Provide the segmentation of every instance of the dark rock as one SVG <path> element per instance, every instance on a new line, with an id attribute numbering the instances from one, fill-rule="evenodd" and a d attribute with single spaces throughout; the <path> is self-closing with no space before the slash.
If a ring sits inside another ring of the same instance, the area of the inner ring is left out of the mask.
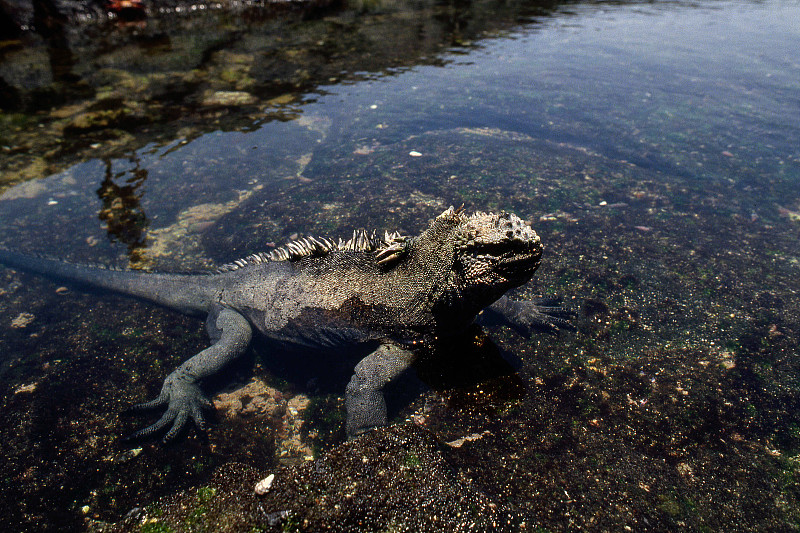
<path id="1" fill-rule="evenodd" d="M 581 312 L 583 316 L 588 317 L 592 317 L 598 315 L 606 315 L 609 311 L 608 306 L 600 300 L 594 299 L 586 299 L 583 303 L 581 307 Z"/>
<path id="2" fill-rule="evenodd" d="M 781 298 L 770 292 L 764 291 L 757 295 L 756 302 L 758 306 L 770 309 L 782 309 L 784 304 Z"/>
<path id="3" fill-rule="evenodd" d="M 0 109 L 7 111 L 12 111 L 18 109 L 21 105 L 21 99 L 18 90 L 9 84 L 0 77 Z"/>
<path id="4" fill-rule="evenodd" d="M 32 0 L 0 0 L 0 39 L 4 40 L 19 37 L 24 29 L 28 29 L 33 23 L 34 11 Z"/>
<path id="5" fill-rule="evenodd" d="M 78 22 L 82 17 L 96 17 L 101 16 L 106 12 L 103 0 L 0 0 L 0 38 L 16 37 L 25 31 L 31 30 L 46 36 L 58 31 L 65 25 Z"/>

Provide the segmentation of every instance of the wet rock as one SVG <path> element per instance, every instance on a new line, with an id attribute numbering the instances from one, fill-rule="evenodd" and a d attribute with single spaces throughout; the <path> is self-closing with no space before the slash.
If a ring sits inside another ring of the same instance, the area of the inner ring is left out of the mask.
<path id="1" fill-rule="evenodd" d="M 287 479 L 275 484 L 264 503 L 266 509 L 289 509 L 300 522 L 308 520 L 315 530 L 332 528 L 344 531 L 367 530 L 382 530 L 393 525 L 399 530 L 427 531 L 432 530 L 502 529 L 514 521 L 512 514 L 501 505 L 456 477 L 431 433 L 412 425 L 404 425 L 376 431 L 340 446 L 317 462 L 325 464 L 324 470 L 311 463 L 295 468 Z M 318 505 L 313 505 L 314 494 L 326 494 Z"/>
<path id="2" fill-rule="evenodd" d="M 20 385 L 14 389 L 14 394 L 29 393 L 34 392 L 36 389 L 38 384 L 34 382 L 29 384 Z"/>
<path id="3" fill-rule="evenodd" d="M 482 433 L 475 433 L 447 442 L 447 445 L 454 448 L 458 448 L 462 447 L 465 443 L 474 441 L 482 438 L 490 433 L 487 430 Z"/>
<path id="4" fill-rule="evenodd" d="M 65 125 L 64 130 L 65 135 L 78 135 L 84 133 L 111 128 L 127 128 L 137 124 L 140 120 L 133 111 L 125 108 L 109 109 L 90 111 L 76 115 Z"/>
<path id="5" fill-rule="evenodd" d="M 125 21 L 136 21 L 161 11 L 192 10 L 192 6 L 184 2 L 173 0 L 152 0 L 145 2 L 141 0 L 0 0 L 0 39 L 14 38 L 26 31 L 32 30 L 44 34 L 63 31 L 63 27 L 78 25 L 88 20 L 105 18 L 111 15 Z M 329 0 L 319 0 L 283 1 L 278 0 L 268 4 L 277 11 L 284 5 L 301 6 L 312 8 L 323 7 L 333 3 Z M 235 8 L 237 3 L 228 0 L 224 0 L 218 5 L 228 8 Z"/>
<path id="6" fill-rule="evenodd" d="M 280 391 L 267 385 L 258 378 L 253 378 L 249 383 L 232 391 L 218 394 L 213 402 L 215 408 L 229 418 L 248 417 L 259 417 L 263 419 L 275 419 L 280 421 L 277 448 L 277 453 L 282 463 L 289 464 L 298 460 L 309 460 L 313 458 L 313 453 L 309 445 L 303 441 L 302 430 L 305 423 L 304 414 L 310 402 L 307 396 L 300 394 L 286 400 Z"/>
<path id="7" fill-rule="evenodd" d="M 783 300 L 779 297 L 772 293 L 767 291 L 763 291 L 757 295 L 756 299 L 756 303 L 760 306 L 765 308 L 774 309 L 781 309 L 784 305 Z"/>
<path id="8" fill-rule="evenodd" d="M 513 531 L 525 527 L 513 511 L 460 476 L 449 463 L 437 440 L 427 431 L 412 425 L 403 425 L 373 431 L 334 449 L 318 460 L 283 469 L 275 474 L 270 489 L 260 496 L 252 490 L 262 476 L 254 469 L 238 464 L 225 465 L 216 471 L 211 483 L 217 490 L 217 497 L 203 503 L 201 514 L 195 490 L 187 490 L 149 505 L 145 509 L 157 510 L 159 523 L 167 530 L 181 530 L 187 519 L 193 520 L 195 528 L 219 531 L 330 531 L 351 532 L 374 531 Z M 140 531 L 142 517 L 115 525 L 113 531 Z"/>
<path id="9" fill-rule="evenodd" d="M 51 34 L 57 28 L 69 23 L 73 23 L 90 18 L 96 18 L 105 14 L 103 0 L 0 0 L 0 32 L 0 38 L 6 38 L 16 36 L 25 31 L 33 30 L 43 34 Z"/>
<path id="10" fill-rule="evenodd" d="M 16 88 L 10 85 L 0 77 L 0 109 L 7 110 L 15 110 L 19 108 L 21 103 L 19 92 Z M 0 26 L 0 34 L 2 34 L 2 26 Z M 2 17 L 0 14 L 0 20 Z"/>
<path id="11" fill-rule="evenodd" d="M 152 260 L 161 257 L 170 257 L 178 258 L 190 266 L 192 261 L 199 262 L 197 256 L 200 252 L 197 240 L 190 237 L 206 230 L 219 218 L 235 209 L 255 192 L 261 189 L 262 185 L 258 185 L 249 191 L 240 191 L 236 199 L 222 203 L 210 203 L 191 206 L 178 214 L 177 219 L 171 226 L 150 229 L 147 236 L 148 240 L 147 257 Z"/>
<path id="12" fill-rule="evenodd" d="M 278 454 L 282 462 L 288 464 L 299 458 L 303 460 L 313 460 L 313 452 L 308 444 L 303 439 L 305 422 L 304 418 L 306 410 L 311 402 L 305 395 L 299 394 L 288 400 L 284 417 L 281 433 L 283 437 L 278 444 Z"/>
<path id="13" fill-rule="evenodd" d="M 253 95 L 244 91 L 216 91 L 205 96 L 202 101 L 202 105 L 207 106 L 236 106 L 251 105 L 257 103 L 257 98 Z"/>
<path id="14" fill-rule="evenodd" d="M 603 315 L 608 314 L 609 310 L 608 306 L 603 301 L 595 299 L 586 299 L 583 303 L 581 307 L 581 312 L 583 316 L 587 317 L 591 317 L 599 315 Z"/>
<path id="15" fill-rule="evenodd" d="M 800 222 L 800 211 L 788 209 L 779 205 L 778 210 L 779 215 L 787 218 L 791 221 L 796 222 Z"/>

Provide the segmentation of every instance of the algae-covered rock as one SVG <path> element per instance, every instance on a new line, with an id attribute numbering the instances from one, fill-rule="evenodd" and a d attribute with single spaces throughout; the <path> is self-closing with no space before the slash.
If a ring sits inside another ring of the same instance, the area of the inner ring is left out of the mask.
<path id="1" fill-rule="evenodd" d="M 414 425 L 407 424 L 378 430 L 343 444 L 313 461 L 268 472 L 238 464 L 232 464 L 219 468 L 208 485 L 215 489 L 213 498 L 208 498 L 200 504 L 197 490 L 190 489 L 150 504 L 146 513 L 126 520 L 109 529 L 113 531 L 137 531 L 141 523 L 154 520 L 172 530 L 183 530 L 190 521 L 195 528 L 204 528 L 222 533 L 251 530 L 268 531 L 332 531 L 349 532 L 378 531 L 511 531 L 525 526 L 514 511 L 505 506 L 502 501 L 480 490 L 453 469 L 439 443 L 429 432 Z M 273 477 L 268 490 L 254 490 L 267 473 Z"/>

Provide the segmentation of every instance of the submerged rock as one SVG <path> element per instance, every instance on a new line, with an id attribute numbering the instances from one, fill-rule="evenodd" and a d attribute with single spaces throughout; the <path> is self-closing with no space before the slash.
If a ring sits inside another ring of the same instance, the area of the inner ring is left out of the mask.
<path id="1" fill-rule="evenodd" d="M 204 97 L 202 103 L 205 106 L 232 106 L 251 105 L 257 103 L 257 98 L 253 95 L 244 91 L 216 91 L 209 94 Z"/>

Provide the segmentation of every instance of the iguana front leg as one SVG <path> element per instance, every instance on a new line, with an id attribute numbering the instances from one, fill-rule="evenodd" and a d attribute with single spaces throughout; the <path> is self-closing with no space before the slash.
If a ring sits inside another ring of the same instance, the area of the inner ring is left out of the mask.
<path id="1" fill-rule="evenodd" d="M 347 417 L 346 430 L 348 438 L 352 438 L 361 433 L 373 427 L 386 425 L 387 421 L 386 405 L 382 390 L 385 385 L 400 374 L 411 365 L 415 357 L 411 351 L 389 344 L 383 344 L 357 364 L 353 375 L 346 389 L 346 401 Z"/>
<path id="2" fill-rule="evenodd" d="M 134 406 L 133 409 L 149 409 L 167 406 L 167 410 L 157 422 L 131 435 L 127 439 L 136 439 L 154 434 L 171 425 L 162 441 L 167 442 L 175 437 L 190 419 L 200 430 L 204 430 L 206 426 L 203 410 L 211 405 L 199 386 L 199 381 L 216 373 L 233 360 L 247 350 L 252 336 L 252 329 L 248 321 L 239 313 L 229 308 L 218 308 L 209 314 L 206 325 L 212 345 L 186 361 L 165 378 L 159 397 L 151 401 Z"/>
<path id="3" fill-rule="evenodd" d="M 530 301 L 524 300 L 512 300 L 504 295 L 495 302 L 483 310 L 478 319 L 480 323 L 487 325 L 500 323 L 508 325 L 522 334 L 527 334 L 533 329 L 545 330 L 550 333 L 557 333 L 561 329 L 575 330 L 575 328 L 568 320 L 574 316 L 574 312 L 560 305 L 560 300 L 556 298 L 538 298 Z"/>

